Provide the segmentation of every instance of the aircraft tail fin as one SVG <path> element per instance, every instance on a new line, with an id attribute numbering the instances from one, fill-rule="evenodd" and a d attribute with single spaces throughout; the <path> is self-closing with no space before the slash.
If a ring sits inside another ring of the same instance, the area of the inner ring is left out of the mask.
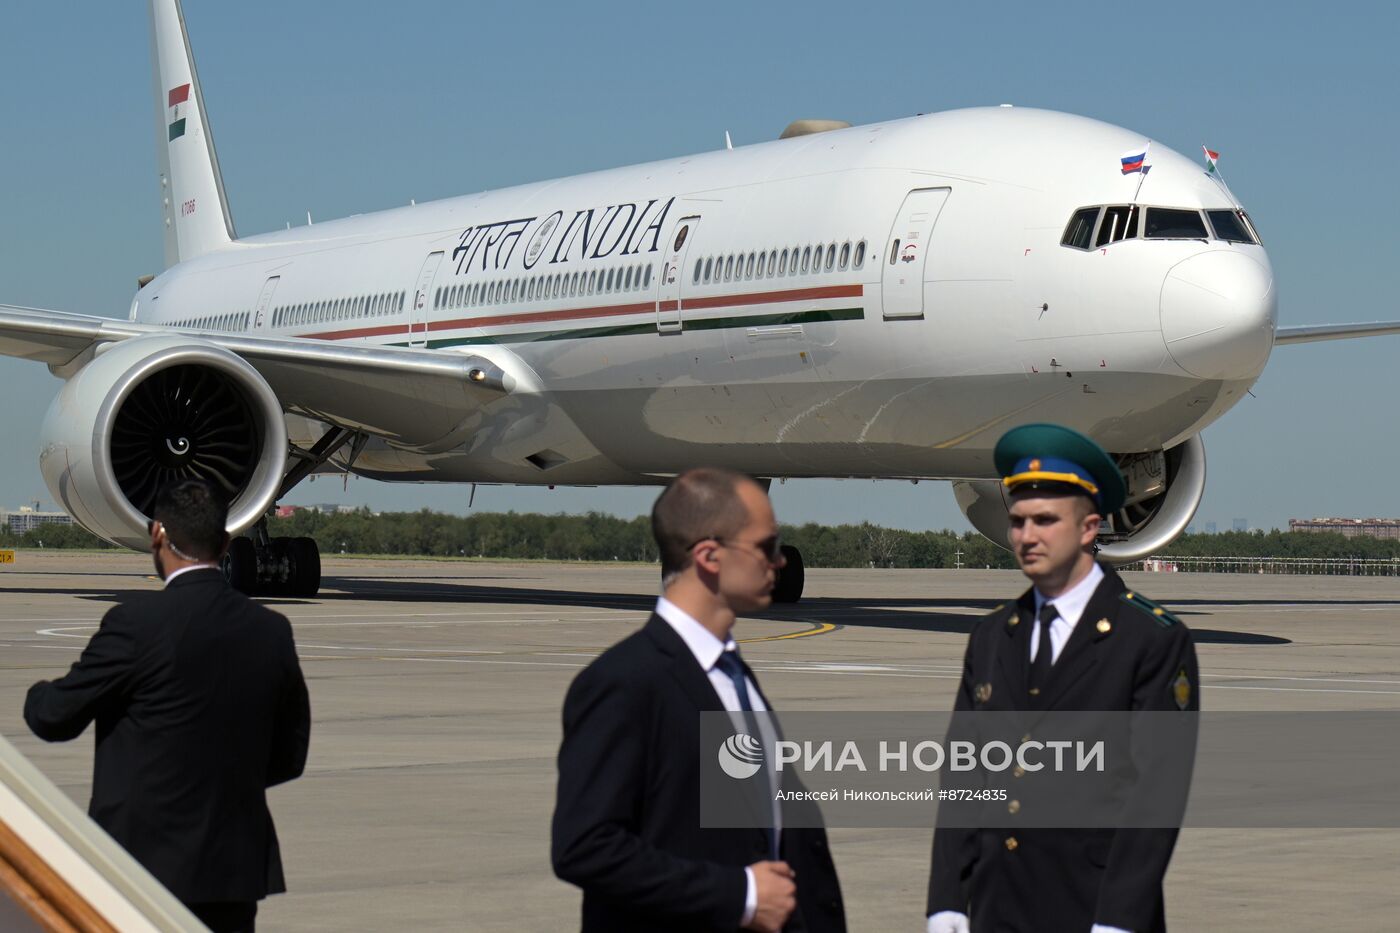
<path id="1" fill-rule="evenodd" d="M 180 0 L 150 0 L 155 105 L 166 263 L 167 267 L 229 245 L 236 237 L 183 15 Z"/>

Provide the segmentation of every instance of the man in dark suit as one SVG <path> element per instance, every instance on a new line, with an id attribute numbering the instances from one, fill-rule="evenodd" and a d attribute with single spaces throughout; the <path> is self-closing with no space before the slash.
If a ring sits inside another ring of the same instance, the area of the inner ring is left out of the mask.
<path id="1" fill-rule="evenodd" d="M 1112 569 L 1095 561 L 1094 548 L 1102 517 L 1123 507 L 1126 486 L 1113 460 L 1089 438 L 1057 425 L 1027 425 L 1007 433 L 996 446 L 995 461 L 1010 495 L 1011 545 L 1021 569 L 1034 585 L 1015 602 L 1000 606 L 973 629 L 966 653 L 963 680 L 954 705 L 957 713 L 1025 711 L 1199 711 L 1199 676 L 1191 632 L 1166 610 L 1129 589 Z M 1173 828 L 1060 829 L 957 829 L 944 826 L 935 831 L 927 903 L 928 933 L 966 933 L 970 930 L 1060 933 L 1152 933 L 1166 930 L 1162 883 L 1178 832 Z M 1019 799 L 996 805 L 1024 818 Z M 1027 775 L 1018 765 L 1011 778 L 1012 788 Z"/>
<path id="2" fill-rule="evenodd" d="M 308 697 L 288 620 L 231 589 L 217 565 L 228 544 L 225 503 L 209 483 L 191 479 L 163 489 L 156 500 L 150 530 L 155 567 L 166 588 L 110 609 L 77 662 L 62 679 L 37 682 L 28 693 L 23 714 L 33 733 L 50 742 L 74 739 L 96 720 L 97 735 L 90 815 L 213 931 L 253 931 L 258 899 L 286 890 L 278 843 L 264 790 L 299 776 L 305 767 L 310 725 Z"/>
<path id="3" fill-rule="evenodd" d="M 601 655 L 572 682 L 565 700 L 552 854 L 556 875 L 583 888 L 582 930 L 612 933 L 631 931 L 845 931 L 844 908 L 824 829 L 782 828 L 780 814 L 769 829 L 700 827 L 700 724 L 702 711 L 727 711 L 742 716 L 771 708 L 730 635 L 737 615 L 767 608 L 782 559 L 776 521 L 764 490 L 751 478 L 721 469 L 696 469 L 677 477 L 657 500 L 651 518 L 662 561 L 664 593 L 645 626 Z"/>

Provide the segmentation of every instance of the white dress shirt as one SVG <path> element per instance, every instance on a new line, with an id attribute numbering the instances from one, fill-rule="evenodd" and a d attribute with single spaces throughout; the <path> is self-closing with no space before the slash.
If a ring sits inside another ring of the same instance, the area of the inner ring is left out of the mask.
<path id="1" fill-rule="evenodd" d="M 659 597 L 655 609 L 656 614 L 669 624 L 685 643 L 707 676 L 724 708 L 733 715 L 736 729 L 746 729 L 742 716 L 743 711 L 733 680 L 716 665 L 721 655 L 725 650 L 737 650 L 737 644 L 732 638 L 723 642 L 687 613 L 663 597 Z M 747 885 L 744 912 L 739 926 L 746 926 L 752 921 L 757 909 L 757 895 L 755 879 L 751 868 L 745 867 Z M 751 678 L 745 677 L 745 684 L 751 709 L 755 712 L 766 712 L 768 709 Z M 773 748 L 776 736 L 770 735 L 766 717 L 757 717 L 760 730 L 765 733 L 761 738 L 766 749 Z M 781 806 L 775 799 L 773 806 L 775 831 L 780 833 Z M 770 780 L 774 777 L 771 764 L 771 755 L 765 755 L 765 765 L 769 768 Z"/>
<path id="2" fill-rule="evenodd" d="M 218 565 L 201 563 L 186 566 L 169 573 L 163 582 L 166 587 L 178 577 L 188 572 L 196 570 L 216 569 Z"/>
<path id="3" fill-rule="evenodd" d="M 1078 583 L 1067 591 L 1052 599 L 1046 599 L 1038 589 L 1033 590 L 1035 603 L 1035 620 L 1031 631 L 1030 659 L 1033 663 L 1038 653 L 1040 633 L 1040 622 L 1039 617 L 1042 606 L 1047 602 L 1055 606 L 1058 616 L 1050 623 L 1050 636 L 1052 652 L 1051 663 L 1057 661 L 1093 594 L 1104 577 L 1104 572 L 1098 564 L 1094 563 L 1089 573 Z"/>

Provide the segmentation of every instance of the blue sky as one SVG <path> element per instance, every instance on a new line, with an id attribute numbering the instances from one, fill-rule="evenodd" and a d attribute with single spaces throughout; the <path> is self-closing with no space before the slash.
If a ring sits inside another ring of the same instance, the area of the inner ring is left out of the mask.
<path id="1" fill-rule="evenodd" d="M 1198 5 L 733 3 L 679 4 L 330 3 L 187 0 L 185 10 L 234 217 L 242 235 L 396 205 L 720 147 L 727 129 L 737 145 L 774 138 L 794 117 L 832 117 L 862 123 L 963 106 L 1009 103 L 1080 113 L 1124 126 L 1194 157 L 1203 143 L 1221 152 L 1224 176 L 1257 222 L 1276 269 L 1282 325 L 1400 318 L 1394 287 L 1400 87 L 1391 69 L 1398 13 L 1375 3 Z M 0 38 L 0 301 L 124 318 L 140 274 L 159 271 L 161 260 L 146 3 L 14 5 Z M 1247 517 L 1252 527 L 1285 526 L 1289 516 L 1400 514 L 1390 470 L 1400 459 L 1395 407 L 1400 337 L 1279 348 L 1250 398 L 1205 432 L 1210 484 L 1196 524 Z M 774 490 L 784 521 L 873 521 L 909 528 L 966 527 L 946 484 L 795 481 Z M 59 383 L 40 366 L 0 358 L 0 506 L 50 498 L 37 469 L 39 423 Z M 466 487 L 398 486 L 324 478 L 299 488 L 288 500 L 466 511 Z M 643 513 L 655 491 L 481 488 L 476 509 Z"/>

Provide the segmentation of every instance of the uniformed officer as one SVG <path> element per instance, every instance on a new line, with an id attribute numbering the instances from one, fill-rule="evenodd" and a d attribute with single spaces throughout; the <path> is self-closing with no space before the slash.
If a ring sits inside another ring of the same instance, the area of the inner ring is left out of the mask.
<path id="1" fill-rule="evenodd" d="M 1192 635 L 1171 613 L 1127 587 L 1112 569 L 1094 560 L 1095 542 L 1103 517 L 1123 507 L 1125 482 L 1110 456 L 1089 438 L 1059 425 L 1035 424 L 1012 429 L 997 444 L 993 458 L 1010 497 L 1010 545 L 1032 588 L 981 620 L 970 635 L 955 711 L 1084 710 L 1088 711 L 1199 710 L 1199 679 Z M 1151 933 L 1165 930 L 1162 882 L 1177 835 L 1177 829 L 939 829 L 935 831 L 927 903 L 928 933 L 1031 931 L 1083 933 Z"/>

